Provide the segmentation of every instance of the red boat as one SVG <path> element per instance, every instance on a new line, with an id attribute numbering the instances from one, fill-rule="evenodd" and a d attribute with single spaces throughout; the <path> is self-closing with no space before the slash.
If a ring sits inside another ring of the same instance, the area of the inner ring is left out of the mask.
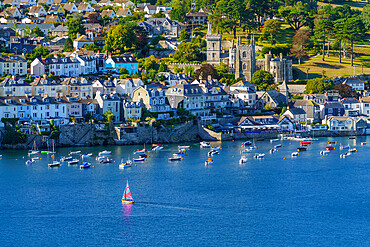
<path id="1" fill-rule="evenodd" d="M 311 141 L 301 141 L 301 143 L 300 141 L 301 145 L 310 145 L 311 143 Z"/>
<path id="2" fill-rule="evenodd" d="M 327 146 L 326 149 L 329 150 L 334 150 L 336 148 L 333 146 Z"/>

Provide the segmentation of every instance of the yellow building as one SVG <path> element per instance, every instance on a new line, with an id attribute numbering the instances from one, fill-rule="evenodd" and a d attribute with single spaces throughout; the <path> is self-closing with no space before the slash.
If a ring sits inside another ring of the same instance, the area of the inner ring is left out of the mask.
<path id="1" fill-rule="evenodd" d="M 128 119 L 138 120 L 141 118 L 142 112 L 142 107 L 140 102 L 126 102 L 123 104 L 124 112 L 124 118 L 127 122 Z"/>

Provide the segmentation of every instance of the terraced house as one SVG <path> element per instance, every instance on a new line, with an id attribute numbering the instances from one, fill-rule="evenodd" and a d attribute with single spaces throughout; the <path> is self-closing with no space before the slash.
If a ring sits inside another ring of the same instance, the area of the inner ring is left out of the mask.
<path id="1" fill-rule="evenodd" d="M 0 55 L 0 75 L 18 75 L 22 76 L 27 74 L 27 62 L 26 58 L 22 55 Z"/>

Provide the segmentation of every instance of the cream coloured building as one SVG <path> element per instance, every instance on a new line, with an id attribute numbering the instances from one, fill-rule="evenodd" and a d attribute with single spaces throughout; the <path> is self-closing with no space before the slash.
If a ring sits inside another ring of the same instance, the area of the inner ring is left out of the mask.
<path id="1" fill-rule="evenodd" d="M 21 55 L 0 55 L 0 75 L 18 75 L 22 76 L 27 74 L 27 61 L 25 57 Z"/>

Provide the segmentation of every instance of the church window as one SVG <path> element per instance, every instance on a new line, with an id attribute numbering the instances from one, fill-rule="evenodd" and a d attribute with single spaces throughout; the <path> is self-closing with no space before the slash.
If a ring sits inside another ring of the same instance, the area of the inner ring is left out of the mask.
<path id="1" fill-rule="evenodd" d="M 246 54 L 245 50 L 242 54 L 243 58 L 247 57 L 246 56 Z"/>
<path id="2" fill-rule="evenodd" d="M 243 70 L 247 69 L 246 68 L 246 64 L 244 62 L 243 66 Z"/>

